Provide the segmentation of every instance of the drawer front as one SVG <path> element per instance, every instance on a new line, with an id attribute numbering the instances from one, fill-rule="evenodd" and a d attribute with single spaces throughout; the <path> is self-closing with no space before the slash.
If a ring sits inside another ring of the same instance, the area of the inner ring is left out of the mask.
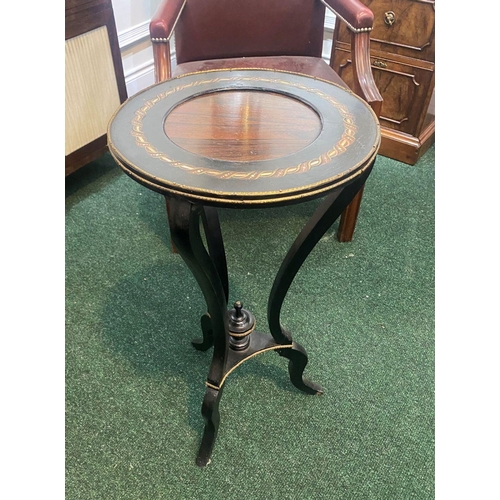
<path id="1" fill-rule="evenodd" d="M 383 98 L 380 122 L 382 126 L 403 132 L 417 137 L 425 115 L 425 104 L 432 91 L 433 81 L 433 71 L 398 63 L 378 57 L 371 57 L 371 64 L 375 82 Z M 353 89 L 353 79 L 351 53 L 337 48 L 334 59 L 333 67 L 349 87 Z"/>
<path id="2" fill-rule="evenodd" d="M 370 36 L 372 49 L 433 62 L 435 58 L 435 0 L 362 0 L 362 2 L 374 12 L 374 27 Z M 340 23 L 338 40 L 348 42 L 350 36 L 344 23 Z"/>

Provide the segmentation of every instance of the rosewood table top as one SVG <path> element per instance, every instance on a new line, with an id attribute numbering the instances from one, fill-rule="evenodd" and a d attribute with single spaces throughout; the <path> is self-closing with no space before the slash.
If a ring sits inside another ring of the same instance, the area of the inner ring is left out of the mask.
<path id="1" fill-rule="evenodd" d="M 253 206 L 286 203 L 318 196 L 361 174 L 377 153 L 380 142 L 380 130 L 377 118 L 369 106 L 353 93 L 332 83 L 293 73 L 264 70 L 217 70 L 185 75 L 150 87 L 133 96 L 118 109 L 111 121 L 108 132 L 108 145 L 113 156 L 127 174 L 151 188 L 166 194 L 182 196 L 204 204 L 220 206 Z"/>

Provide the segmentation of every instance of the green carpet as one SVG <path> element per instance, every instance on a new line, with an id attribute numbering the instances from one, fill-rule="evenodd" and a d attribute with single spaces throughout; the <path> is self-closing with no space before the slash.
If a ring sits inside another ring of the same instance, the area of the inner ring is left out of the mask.
<path id="1" fill-rule="evenodd" d="M 322 385 L 326 393 L 320 397 L 306 395 L 295 389 L 288 380 L 287 360 L 270 351 L 244 363 L 227 379 L 221 405 L 221 425 L 210 465 L 202 470 L 194 464 L 204 425 L 200 412 L 211 353 L 194 351 L 189 341 L 199 335 L 199 318 L 205 311 L 203 297 L 182 259 L 171 252 L 163 197 L 142 187 L 123 174 L 107 153 L 71 176 L 66 183 L 66 500 L 231 499 L 434 499 L 434 147 L 413 167 L 380 156 L 367 183 L 353 243 L 339 243 L 334 236 L 337 225 L 320 241 L 296 277 L 282 309 L 282 322 L 309 354 L 305 376 Z M 258 329 L 265 331 L 266 305 L 273 278 L 289 246 L 320 201 L 274 209 L 220 212 L 230 275 L 230 302 L 240 298 L 256 317 Z"/>

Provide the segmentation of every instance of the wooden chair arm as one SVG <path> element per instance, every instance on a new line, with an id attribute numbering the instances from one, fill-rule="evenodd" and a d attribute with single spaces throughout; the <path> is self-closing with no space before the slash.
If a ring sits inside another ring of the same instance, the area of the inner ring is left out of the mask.
<path id="1" fill-rule="evenodd" d="M 163 0 L 158 7 L 150 22 L 150 35 L 153 46 L 153 51 L 155 74 L 155 83 L 168 80 L 171 76 L 170 39 L 172 36 L 177 22 L 186 4 L 186 0 Z"/>
<path id="2" fill-rule="evenodd" d="M 370 55 L 370 36 L 369 32 L 359 33 L 355 33 L 351 32 L 351 53 L 353 72 L 354 92 L 365 100 L 372 108 L 377 116 L 380 116 L 383 99 L 374 80 L 371 66 Z"/>
<path id="3" fill-rule="evenodd" d="M 320 0 L 328 8 L 343 22 L 347 24 L 351 34 L 351 55 L 353 71 L 354 85 L 354 92 L 368 102 L 377 115 L 379 117 L 383 99 L 375 83 L 371 67 L 370 56 L 370 32 L 373 27 L 374 16 L 372 11 L 358 0 Z M 332 56 L 330 59 L 330 65 L 333 60 L 333 52 L 336 47 L 332 47 Z"/>

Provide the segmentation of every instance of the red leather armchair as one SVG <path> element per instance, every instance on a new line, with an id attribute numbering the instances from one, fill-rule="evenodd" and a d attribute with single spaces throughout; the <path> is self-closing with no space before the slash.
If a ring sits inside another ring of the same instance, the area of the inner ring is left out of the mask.
<path id="1" fill-rule="evenodd" d="M 153 45 L 156 83 L 189 72 L 226 68 L 259 68 L 283 70 L 310 75 L 346 86 L 342 80 L 321 57 L 323 40 L 325 8 L 329 8 L 348 25 L 351 35 L 351 48 L 355 85 L 354 91 L 371 105 L 379 116 L 382 98 L 373 80 L 369 54 L 370 33 L 373 23 L 373 12 L 357 0 L 163 0 L 150 22 L 150 34 Z M 354 231 L 362 195 L 362 189 L 342 215 L 337 237 L 341 241 L 351 241 Z M 174 32 L 177 66 L 172 73 L 170 55 L 170 41 Z"/>

